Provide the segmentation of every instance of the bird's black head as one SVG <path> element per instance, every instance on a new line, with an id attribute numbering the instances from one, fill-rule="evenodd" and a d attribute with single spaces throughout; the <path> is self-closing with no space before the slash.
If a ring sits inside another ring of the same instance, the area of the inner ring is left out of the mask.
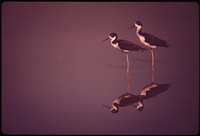
<path id="1" fill-rule="evenodd" d="M 134 24 L 141 26 L 142 26 L 142 23 L 140 21 L 136 21 L 136 23 Z"/>
<path id="2" fill-rule="evenodd" d="M 109 36 L 113 38 L 113 37 L 117 37 L 117 34 L 115 33 L 111 33 Z"/>
<path id="3" fill-rule="evenodd" d="M 135 24 L 126 30 L 129 30 L 135 27 L 138 28 L 138 27 L 142 27 L 142 23 L 139 21 L 137 21 L 134 23 Z"/>
<path id="4" fill-rule="evenodd" d="M 116 41 L 117 37 L 117 34 L 115 33 L 110 33 L 109 37 L 101 41 L 102 42 L 107 41 L 105 40 L 112 39 L 110 40 L 115 39 Z"/>

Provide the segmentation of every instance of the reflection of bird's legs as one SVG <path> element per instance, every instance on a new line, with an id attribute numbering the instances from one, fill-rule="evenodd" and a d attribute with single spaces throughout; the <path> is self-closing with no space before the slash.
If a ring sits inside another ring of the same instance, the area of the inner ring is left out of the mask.
<path id="1" fill-rule="evenodd" d="M 126 57 L 127 65 L 127 72 L 125 73 L 129 73 L 129 62 L 128 53 L 126 53 Z"/>
<path id="2" fill-rule="evenodd" d="M 130 80 L 129 73 L 126 73 L 127 81 L 127 92 L 129 92 L 130 84 Z"/>
<path id="3" fill-rule="evenodd" d="M 153 49 L 151 49 L 152 61 L 152 83 L 154 80 L 154 54 Z"/>

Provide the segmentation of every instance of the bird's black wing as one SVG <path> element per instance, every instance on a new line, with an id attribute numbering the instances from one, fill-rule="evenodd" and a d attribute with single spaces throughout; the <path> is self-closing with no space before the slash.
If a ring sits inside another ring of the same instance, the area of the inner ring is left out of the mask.
<path id="1" fill-rule="evenodd" d="M 126 40 L 120 40 L 116 41 L 120 44 L 117 45 L 123 50 L 136 51 L 142 50 L 146 50 L 146 49 L 136 44 Z"/>
<path id="2" fill-rule="evenodd" d="M 158 86 L 150 89 L 151 90 L 147 91 L 146 96 L 142 99 L 148 99 L 156 96 L 166 91 L 170 88 L 172 83 L 167 83 L 165 84 L 158 84 Z"/>
<path id="3" fill-rule="evenodd" d="M 161 46 L 162 47 L 168 47 L 169 46 L 167 42 L 164 40 L 160 39 L 153 35 L 146 33 L 142 33 L 142 34 L 145 38 L 145 42 L 147 42 L 151 45 Z"/>

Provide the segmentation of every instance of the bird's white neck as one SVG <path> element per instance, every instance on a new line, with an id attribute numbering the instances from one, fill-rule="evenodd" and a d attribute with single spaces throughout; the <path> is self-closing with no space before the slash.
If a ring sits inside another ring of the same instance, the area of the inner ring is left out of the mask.
<path id="1" fill-rule="evenodd" d="M 109 37 L 111 40 L 111 45 L 115 48 L 120 49 L 117 42 L 115 44 L 114 40 L 115 42 L 117 38 L 116 36 L 114 37 Z"/>
<path id="2" fill-rule="evenodd" d="M 137 26 L 136 29 L 136 34 L 139 38 L 140 34 L 141 30 L 142 30 L 142 26 Z"/>
<path id="3" fill-rule="evenodd" d="M 146 45 L 144 41 L 145 39 L 144 38 L 141 34 L 141 32 L 142 26 L 136 26 L 136 34 L 140 41 L 145 45 Z"/>
<path id="4" fill-rule="evenodd" d="M 138 106 L 136 108 L 138 109 L 142 107 L 144 107 L 144 106 L 143 102 L 139 101 L 138 104 Z"/>
<path id="5" fill-rule="evenodd" d="M 111 40 L 111 44 L 113 47 L 118 49 L 119 48 L 118 43 L 112 43 L 112 42 Z"/>
<path id="6" fill-rule="evenodd" d="M 145 42 L 145 38 L 142 34 L 142 26 L 136 26 L 136 34 L 142 44 L 146 46 L 146 47 L 153 48 L 153 49 L 157 47 L 153 45 L 148 44 L 150 43 Z"/>
<path id="7" fill-rule="evenodd" d="M 119 107 L 117 106 L 120 104 L 116 103 L 112 103 L 111 111 L 115 110 L 116 111 L 118 112 L 119 111 Z"/>
<path id="8" fill-rule="evenodd" d="M 111 38 L 111 43 L 116 40 L 117 37 L 115 36 L 113 37 L 109 36 L 110 40 Z"/>
<path id="9" fill-rule="evenodd" d="M 118 109 L 118 107 L 114 105 L 112 105 L 111 110 L 113 110 L 113 109 L 117 111 Z"/>

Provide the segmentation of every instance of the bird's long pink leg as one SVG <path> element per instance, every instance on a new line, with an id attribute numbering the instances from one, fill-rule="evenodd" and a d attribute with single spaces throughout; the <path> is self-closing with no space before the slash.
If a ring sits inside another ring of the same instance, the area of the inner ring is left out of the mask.
<path id="1" fill-rule="evenodd" d="M 127 73 L 129 73 L 129 62 L 128 53 L 126 53 L 126 57 L 127 65 Z"/>
<path id="2" fill-rule="evenodd" d="M 154 54 L 153 49 L 151 49 L 152 61 L 152 83 L 154 80 Z"/>
<path id="3" fill-rule="evenodd" d="M 130 84 L 130 80 L 129 73 L 126 73 L 127 81 L 127 92 L 129 92 Z"/>

